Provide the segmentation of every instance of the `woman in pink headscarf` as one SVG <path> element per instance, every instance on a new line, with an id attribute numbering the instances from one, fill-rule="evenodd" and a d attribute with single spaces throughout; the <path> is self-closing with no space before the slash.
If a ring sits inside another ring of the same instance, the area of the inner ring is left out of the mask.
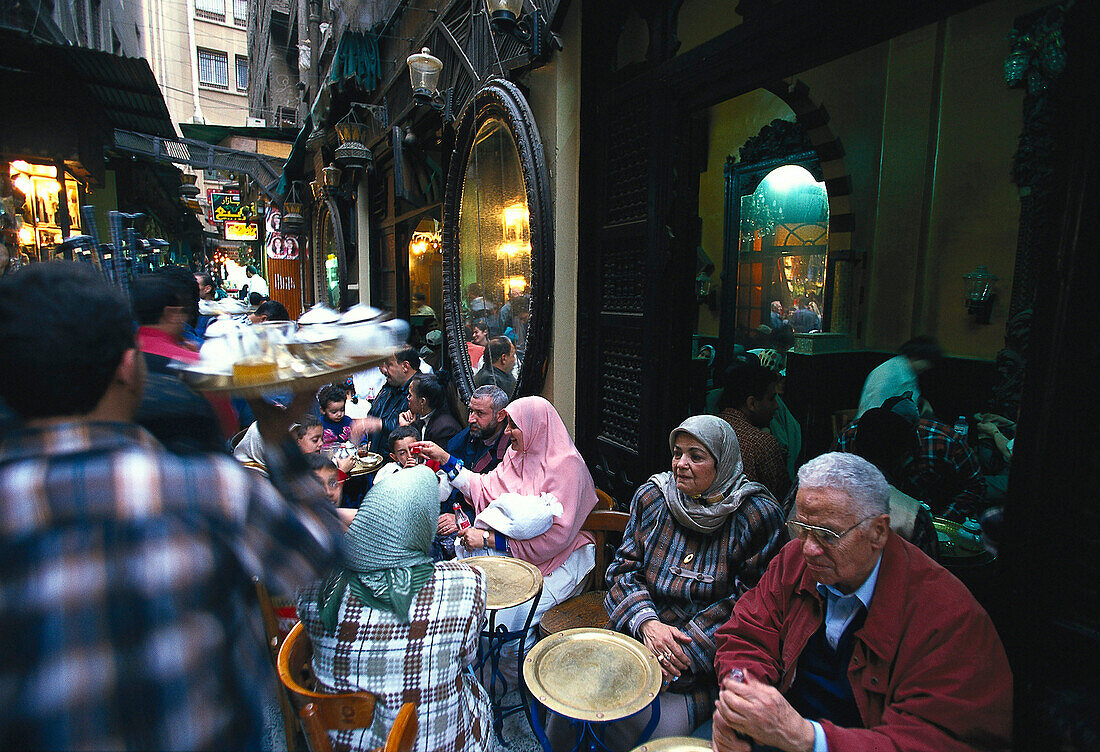
<path id="1" fill-rule="evenodd" d="M 429 441 L 412 445 L 426 457 L 438 461 L 452 479 L 452 484 L 466 496 L 479 514 L 505 493 L 534 498 L 550 493 L 563 509 L 544 533 L 523 540 L 508 538 L 500 531 L 471 527 L 460 533 L 458 540 L 471 553 L 504 552 L 538 566 L 544 577 L 544 589 L 532 623 L 536 623 L 547 609 L 577 594 L 594 565 L 594 539 L 580 528 L 597 502 L 593 480 L 554 407 L 542 397 L 533 396 L 516 399 L 504 409 L 507 419 L 505 430 L 511 444 L 500 465 L 484 476 L 463 468 L 459 460 Z M 510 630 L 521 627 L 527 609 L 521 606 L 518 624 L 508 626 Z M 498 624 L 511 616 L 508 609 L 498 614 Z"/>

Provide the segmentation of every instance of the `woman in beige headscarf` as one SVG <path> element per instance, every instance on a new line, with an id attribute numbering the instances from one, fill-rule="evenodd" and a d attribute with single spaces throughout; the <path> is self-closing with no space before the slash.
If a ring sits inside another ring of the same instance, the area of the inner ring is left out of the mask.
<path id="1" fill-rule="evenodd" d="M 784 520 L 780 507 L 764 486 L 745 478 L 737 438 L 727 422 L 713 415 L 690 416 L 669 434 L 672 470 L 654 475 L 638 489 L 633 500 L 623 542 L 606 574 L 609 591 L 605 601 L 612 628 L 639 638 L 658 658 L 666 685 L 660 696 L 662 718 L 652 737 L 686 735 L 710 718 L 718 689 L 714 669 L 714 632 L 729 619 L 735 600 L 758 581 L 780 545 Z M 616 736 L 630 743 L 649 717 L 645 712 L 623 722 Z"/>

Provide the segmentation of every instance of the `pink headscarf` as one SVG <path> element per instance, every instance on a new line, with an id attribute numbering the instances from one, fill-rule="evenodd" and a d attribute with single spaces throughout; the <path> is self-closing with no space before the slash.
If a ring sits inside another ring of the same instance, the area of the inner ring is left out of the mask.
<path id="1" fill-rule="evenodd" d="M 469 495 L 475 510 L 480 513 L 493 500 L 507 492 L 534 497 L 545 492 L 552 493 L 562 505 L 564 511 L 547 532 L 528 540 L 510 540 L 509 545 L 514 555 L 537 566 L 544 575 L 549 575 L 575 551 L 595 540 L 580 529 L 597 500 L 593 479 L 554 407 L 542 397 L 532 396 L 514 400 L 504 410 L 522 432 L 524 449 L 521 453 L 509 447 L 499 467 L 484 475 L 474 474 L 470 483 Z"/>

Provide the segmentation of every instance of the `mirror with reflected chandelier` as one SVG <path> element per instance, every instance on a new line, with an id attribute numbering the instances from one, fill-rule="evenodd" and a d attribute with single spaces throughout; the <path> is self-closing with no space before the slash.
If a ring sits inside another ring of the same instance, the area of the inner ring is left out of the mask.
<path id="1" fill-rule="evenodd" d="M 517 116 L 526 105 L 518 91 L 508 91 L 498 82 L 488 88 L 498 90 L 486 98 L 480 91 L 481 105 L 465 112 L 459 125 L 456 152 L 450 171 L 444 225 L 445 315 L 451 354 L 461 391 L 468 393 L 478 386 L 495 383 L 512 397 L 541 388 L 544 354 L 539 347 L 532 351 L 532 321 L 546 320 L 549 304 L 546 285 L 537 290 L 539 280 L 550 278 L 535 272 L 546 267 L 550 249 L 538 241 L 549 237 L 548 198 L 541 195 L 545 182 L 538 180 L 539 167 L 546 174 L 541 143 L 531 139 L 533 122 Z"/>

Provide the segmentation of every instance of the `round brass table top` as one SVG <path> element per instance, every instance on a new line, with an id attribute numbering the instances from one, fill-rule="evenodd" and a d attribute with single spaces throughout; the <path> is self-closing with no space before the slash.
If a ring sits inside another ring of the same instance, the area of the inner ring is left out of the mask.
<path id="1" fill-rule="evenodd" d="M 711 743 L 702 739 L 691 737 L 682 737 L 678 736 L 652 740 L 635 748 L 630 752 L 712 752 L 713 748 Z"/>
<path id="2" fill-rule="evenodd" d="M 662 674 L 655 656 L 641 643 L 623 634 L 609 630 L 592 628 L 577 628 L 559 632 L 538 642 L 524 659 L 523 674 L 531 695 L 547 708 L 566 717 L 577 720 L 605 722 L 624 718 L 642 710 L 652 703 L 661 688 Z"/>
<path id="3" fill-rule="evenodd" d="M 542 587 L 543 577 L 539 569 L 530 563 L 516 558 L 497 556 L 476 556 L 463 559 L 464 563 L 483 572 L 487 582 L 487 608 L 494 610 L 516 606 L 530 601 Z"/>
<path id="4" fill-rule="evenodd" d="M 991 560 L 993 557 L 982 546 L 975 550 L 970 550 L 962 543 L 960 533 L 963 524 L 940 517 L 933 517 L 933 524 L 938 540 L 938 552 L 941 560 L 954 562 L 965 561 Z"/>

